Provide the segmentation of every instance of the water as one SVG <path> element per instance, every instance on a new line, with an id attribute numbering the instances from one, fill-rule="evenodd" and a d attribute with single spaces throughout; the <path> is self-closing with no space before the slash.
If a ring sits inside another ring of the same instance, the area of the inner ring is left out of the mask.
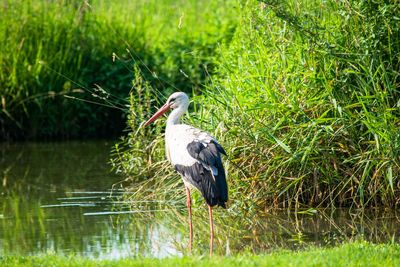
<path id="1" fill-rule="evenodd" d="M 122 197 L 123 193 L 118 186 L 111 191 L 113 184 L 120 182 L 122 178 L 110 172 L 109 158 L 111 142 L 96 142 L 36 143 L 18 144 L 1 144 L 0 152 L 0 255 L 10 254 L 29 255 L 48 252 L 69 253 L 98 258 L 115 258 L 138 255 L 161 257 L 172 254 L 180 254 L 172 243 L 178 238 L 163 234 L 163 225 L 153 222 L 155 212 L 133 214 L 115 214 L 123 211 L 130 212 L 130 206 Z M 103 212 L 114 213 L 101 216 Z"/>
<path id="2" fill-rule="evenodd" d="M 33 255 L 51 252 L 80 255 L 95 258 L 117 258 L 137 256 L 163 257 L 173 255 L 182 255 L 186 253 L 188 229 L 184 201 L 179 200 L 166 202 L 139 201 L 133 202 L 126 200 L 130 193 L 122 190 L 120 183 L 124 178 L 110 172 L 108 162 L 111 143 L 103 141 L 83 142 L 0 144 L 0 255 Z M 386 211 L 372 210 L 368 211 L 330 210 L 314 212 L 297 213 L 284 211 L 274 211 L 246 214 L 238 214 L 234 210 L 226 211 L 216 208 L 214 217 L 216 226 L 216 254 L 227 254 L 248 251 L 256 253 L 266 252 L 279 248 L 297 249 L 311 245 L 325 246 L 348 240 L 363 238 L 375 242 L 399 241 L 400 215 L 394 211 Z M 208 254 L 208 224 L 206 208 L 201 205 L 194 209 L 194 252 Z"/>

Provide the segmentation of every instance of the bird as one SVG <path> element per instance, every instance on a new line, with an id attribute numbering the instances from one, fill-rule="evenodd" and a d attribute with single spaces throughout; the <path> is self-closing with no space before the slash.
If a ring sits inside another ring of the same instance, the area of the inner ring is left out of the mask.
<path id="1" fill-rule="evenodd" d="M 146 127 L 168 111 L 172 110 L 167 119 L 165 131 L 165 147 L 167 159 L 181 176 L 186 190 L 189 226 L 189 243 L 188 248 L 190 253 L 192 252 L 193 234 L 191 200 L 191 189 L 197 189 L 204 198 L 208 206 L 210 231 L 210 247 L 209 254 L 212 255 L 213 251 L 214 228 L 212 212 L 214 206 L 219 206 L 226 209 L 226 204 L 228 200 L 228 188 L 225 171 L 222 160 L 222 155 L 226 155 L 225 150 L 213 136 L 202 130 L 186 124 L 181 123 L 180 118 L 187 110 L 189 106 L 189 98 L 187 94 L 183 92 L 176 92 L 171 94 L 164 105 L 149 119 L 144 124 Z"/>

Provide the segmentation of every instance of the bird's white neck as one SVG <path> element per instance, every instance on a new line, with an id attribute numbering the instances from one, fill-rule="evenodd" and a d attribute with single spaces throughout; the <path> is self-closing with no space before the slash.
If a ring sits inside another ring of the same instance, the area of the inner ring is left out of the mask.
<path id="1" fill-rule="evenodd" d="M 173 125 L 180 124 L 180 118 L 186 111 L 188 107 L 187 105 L 180 105 L 180 106 L 173 110 L 168 117 L 167 122 L 167 127 Z"/>

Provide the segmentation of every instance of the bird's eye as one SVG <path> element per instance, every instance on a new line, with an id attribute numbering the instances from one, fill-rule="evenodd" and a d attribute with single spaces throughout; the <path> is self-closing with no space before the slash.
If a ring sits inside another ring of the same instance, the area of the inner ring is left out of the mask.
<path id="1" fill-rule="evenodd" d="M 174 102 L 176 99 L 177 98 L 171 98 L 169 102 L 170 103 Z"/>

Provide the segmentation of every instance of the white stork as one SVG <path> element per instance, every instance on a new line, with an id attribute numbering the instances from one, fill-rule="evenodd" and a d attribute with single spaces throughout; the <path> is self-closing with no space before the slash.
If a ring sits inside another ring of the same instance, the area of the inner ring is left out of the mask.
<path id="1" fill-rule="evenodd" d="M 174 167 L 177 172 L 180 173 L 186 188 L 188 213 L 189 213 L 189 251 L 191 252 L 192 248 L 193 236 L 191 204 L 190 188 L 195 188 L 199 190 L 208 205 L 209 212 L 210 234 L 210 254 L 212 256 L 214 232 L 212 214 L 212 207 L 217 205 L 226 208 L 225 204 L 228 199 L 228 190 L 224 168 L 222 163 L 221 154 L 227 155 L 222 146 L 218 143 L 216 139 L 206 132 L 188 125 L 180 123 L 180 117 L 187 111 L 189 104 L 189 98 L 184 92 L 175 92 L 169 97 L 167 101 L 144 125 L 148 125 L 170 109 L 173 110 L 167 119 L 165 135 L 166 155 L 168 159 Z"/>

